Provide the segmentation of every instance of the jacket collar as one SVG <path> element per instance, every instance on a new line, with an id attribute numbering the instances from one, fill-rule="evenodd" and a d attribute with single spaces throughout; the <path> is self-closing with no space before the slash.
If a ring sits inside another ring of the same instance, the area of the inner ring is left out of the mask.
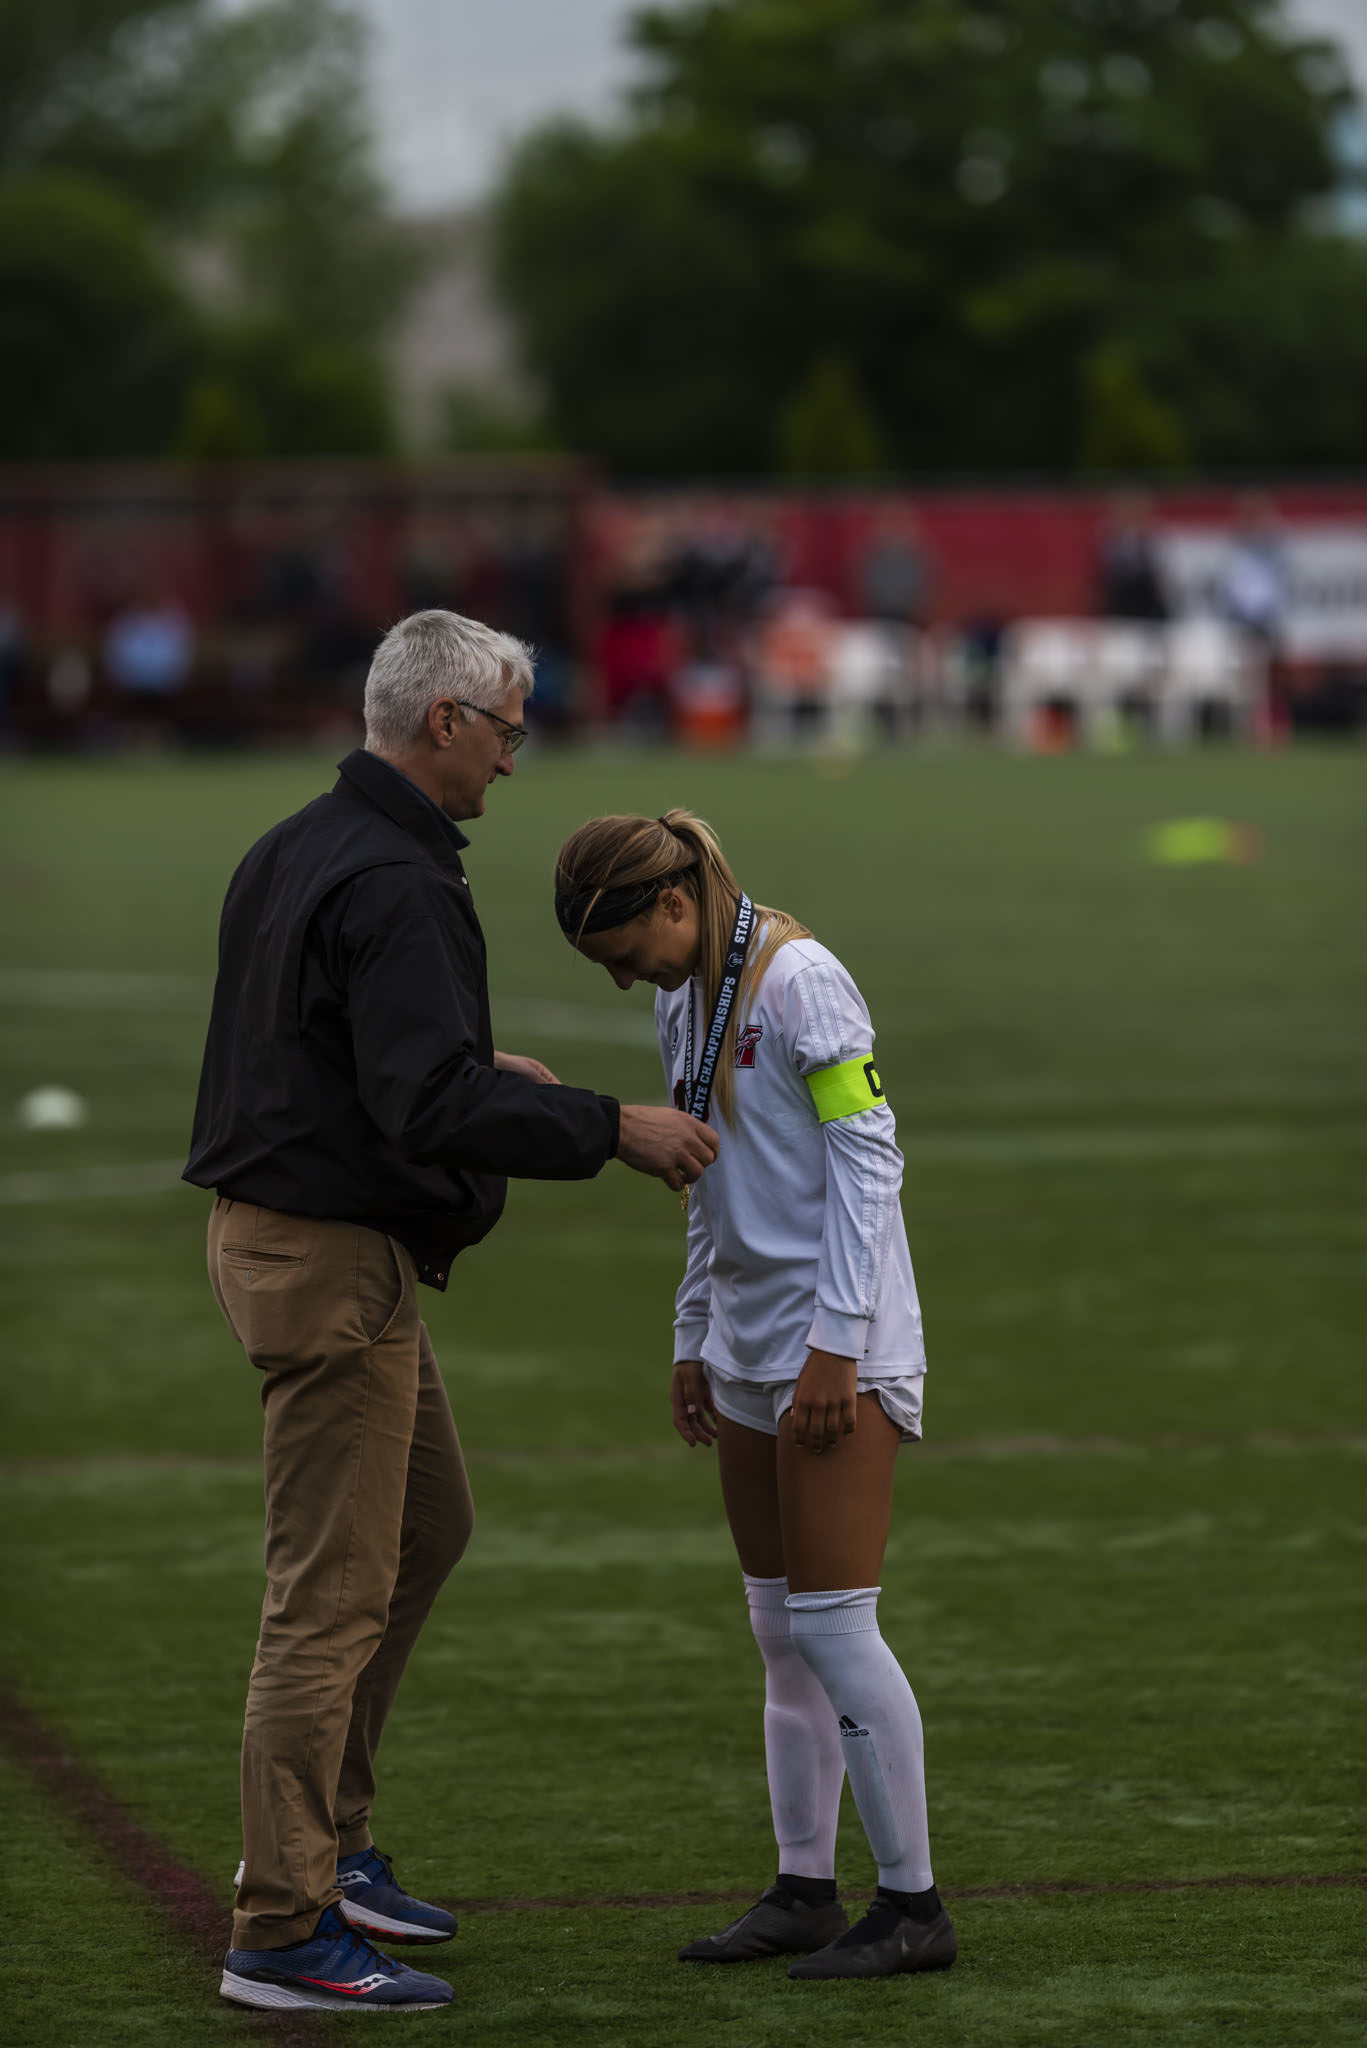
<path id="1" fill-rule="evenodd" d="M 339 764 L 341 783 L 345 782 L 436 855 L 449 860 L 470 844 L 468 839 L 429 796 L 397 768 L 371 752 L 358 747 Z"/>

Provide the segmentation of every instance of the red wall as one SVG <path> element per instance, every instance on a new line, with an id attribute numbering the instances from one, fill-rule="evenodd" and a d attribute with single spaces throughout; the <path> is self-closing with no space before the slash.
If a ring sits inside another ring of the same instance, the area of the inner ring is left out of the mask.
<path id="1" fill-rule="evenodd" d="M 931 614 L 936 621 L 957 622 L 981 617 L 1086 616 L 1096 611 L 1097 543 L 1114 501 L 1114 493 L 1002 486 L 994 489 L 856 496 L 729 496 L 719 493 L 693 503 L 779 537 L 792 582 L 824 587 L 850 612 L 857 610 L 858 562 L 874 525 L 893 511 L 914 513 L 931 570 Z M 1319 485 L 1260 486 L 1286 522 L 1348 520 L 1367 523 L 1367 481 Z M 1231 525 L 1249 488 L 1211 487 L 1148 494 L 1155 524 Z M 634 514 L 662 514 L 679 499 L 654 492 L 648 496 L 622 494 L 597 502 L 619 534 Z"/>
<path id="2" fill-rule="evenodd" d="M 299 534 L 329 547 L 360 615 L 383 625 L 401 609 L 397 560 L 415 519 L 450 516 L 477 536 L 532 504 L 555 508 L 571 544 L 581 636 L 590 630 L 595 603 L 634 531 L 708 515 L 768 533 L 779 543 L 791 581 L 821 585 L 853 611 L 859 555 L 874 524 L 891 511 L 914 512 L 931 566 L 931 614 L 936 620 L 1087 613 L 1095 609 L 1096 549 L 1110 494 L 1041 487 L 869 494 L 629 492 L 596 488 L 569 465 L 452 465 L 425 467 L 299 465 L 206 477 L 179 470 L 0 471 L 0 601 L 16 601 L 34 634 L 89 633 L 128 580 L 154 581 L 207 625 L 229 609 L 247 557 L 272 541 Z M 1261 486 L 1285 519 L 1367 521 L 1367 481 Z M 1156 522 L 1228 524 L 1242 492 L 1213 486 L 1152 494 Z"/>

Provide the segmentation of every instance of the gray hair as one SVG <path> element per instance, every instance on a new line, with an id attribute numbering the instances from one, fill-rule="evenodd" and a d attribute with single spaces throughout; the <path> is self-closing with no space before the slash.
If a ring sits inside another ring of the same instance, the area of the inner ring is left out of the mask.
<path id="1" fill-rule="evenodd" d="M 457 698 L 489 711 L 498 709 L 511 687 L 518 686 L 524 699 L 533 692 L 533 651 L 520 640 L 448 610 L 430 609 L 411 614 L 394 625 L 379 644 L 369 669 L 364 698 L 367 750 L 382 754 L 403 753 L 424 733 L 429 705 L 443 698 Z M 462 708 L 463 722 L 473 723 L 477 712 Z"/>

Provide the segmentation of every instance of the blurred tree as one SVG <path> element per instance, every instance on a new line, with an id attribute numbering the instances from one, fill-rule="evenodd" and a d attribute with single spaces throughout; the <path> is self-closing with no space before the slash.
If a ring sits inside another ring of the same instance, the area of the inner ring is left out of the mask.
<path id="1" fill-rule="evenodd" d="M 453 454 L 541 454 L 562 452 L 531 403 L 480 385 L 456 381 L 447 385 L 441 395 L 439 440 L 443 451 Z"/>
<path id="2" fill-rule="evenodd" d="M 22 459 L 131 456 L 163 448 L 175 426 L 181 382 L 193 367 L 197 336 L 191 308 L 152 248 L 138 212 L 122 198 L 85 181 L 48 175 L 0 185 L 0 453 Z"/>
<path id="3" fill-rule="evenodd" d="M 496 274 L 562 436 L 624 470 L 756 470 L 788 459 L 791 428 L 828 364 L 841 363 L 894 468 L 948 470 L 1315 461 L 1367 458 L 1367 326 L 1356 315 L 1367 289 L 1367 251 L 1316 231 L 1312 209 L 1336 183 L 1333 129 L 1354 97 L 1333 47 L 1295 35 L 1278 0 L 694 0 L 636 15 L 631 33 L 647 76 L 616 133 L 559 121 L 530 136 L 512 158 L 494 217 Z M 1335 298 L 1354 323 L 1324 336 L 1271 299 L 1291 284 L 1325 316 Z M 1296 391 L 1269 440 L 1261 404 L 1277 384 Z M 1349 381 L 1329 390 L 1316 362 Z"/>
<path id="4" fill-rule="evenodd" d="M 780 468 L 792 476 L 867 476 L 883 469 L 880 435 L 846 360 L 829 356 L 813 365 L 805 381 L 779 418 Z"/>
<path id="5" fill-rule="evenodd" d="M 179 378 L 160 414 L 134 408 L 124 429 L 145 453 L 182 449 L 304 453 L 370 453 L 393 442 L 377 347 L 414 273 L 416 255 L 386 216 L 364 117 L 361 32 L 356 18 L 336 0 L 265 0 L 229 13 L 200 0 L 0 0 L 0 195 L 15 196 L 56 174 L 106 196 L 126 224 L 140 216 L 143 248 L 178 300 Z M 28 454 L 111 452 L 80 425 L 89 411 L 54 389 L 40 415 L 26 424 Z M 97 389 L 106 375 L 106 341 L 119 357 L 121 309 L 105 301 L 82 306 L 83 268 L 73 260 L 64 285 L 69 319 L 102 339 L 86 360 L 86 384 Z M 188 300 L 199 307 L 200 361 L 185 349 Z M 0 339 L 0 383 L 12 384 L 11 362 Z"/>
<path id="6" fill-rule="evenodd" d="M 1132 354 L 1123 346 L 1109 341 L 1092 351 L 1081 363 L 1078 467 L 1084 471 L 1105 474 L 1127 471 L 1153 475 L 1183 470 L 1189 459 L 1187 436 L 1182 422 L 1174 409 L 1155 396 L 1136 367 Z"/>
<path id="7" fill-rule="evenodd" d="M 1188 441 L 1208 465 L 1227 467 L 1320 465 L 1339 468 L 1367 460 L 1367 254 L 1360 243 L 1288 232 L 1239 236 L 1209 252 L 1204 266 L 1174 283 L 1166 305 L 1136 308 L 1135 332 L 1156 388 L 1181 394 Z"/>
<path id="8" fill-rule="evenodd" d="M 314 334 L 286 323 L 264 321 L 220 327 L 213 337 L 208 364 L 185 394 L 172 453 L 194 459 L 320 455 L 381 456 L 392 451 L 395 438 L 391 403 L 383 368 L 374 350 Z"/>
<path id="9" fill-rule="evenodd" d="M 169 452 L 179 458 L 198 462 L 226 460 L 241 461 L 264 457 L 271 446 L 261 406 L 230 375 L 215 367 L 197 374 L 185 391 L 179 423 Z"/>

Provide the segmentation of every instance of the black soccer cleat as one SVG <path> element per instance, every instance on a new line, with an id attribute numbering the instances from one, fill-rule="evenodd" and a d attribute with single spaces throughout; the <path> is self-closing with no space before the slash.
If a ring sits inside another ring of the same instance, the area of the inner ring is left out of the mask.
<path id="1" fill-rule="evenodd" d="M 836 1899 L 812 1907 L 803 1903 L 777 1883 L 768 1888 L 757 1903 L 721 1932 L 697 1939 L 678 1952 L 678 1959 L 691 1962 L 734 1963 L 786 1955 L 804 1955 L 827 1946 L 848 1927 L 847 1917 Z"/>
<path id="2" fill-rule="evenodd" d="M 931 1922 L 919 1922 L 894 1902 L 877 1896 L 862 1919 L 826 1946 L 791 1964 L 787 1975 L 800 1979 L 869 1978 L 950 1968 L 957 1956 L 957 1936 L 951 1919 L 943 1907 Z"/>

